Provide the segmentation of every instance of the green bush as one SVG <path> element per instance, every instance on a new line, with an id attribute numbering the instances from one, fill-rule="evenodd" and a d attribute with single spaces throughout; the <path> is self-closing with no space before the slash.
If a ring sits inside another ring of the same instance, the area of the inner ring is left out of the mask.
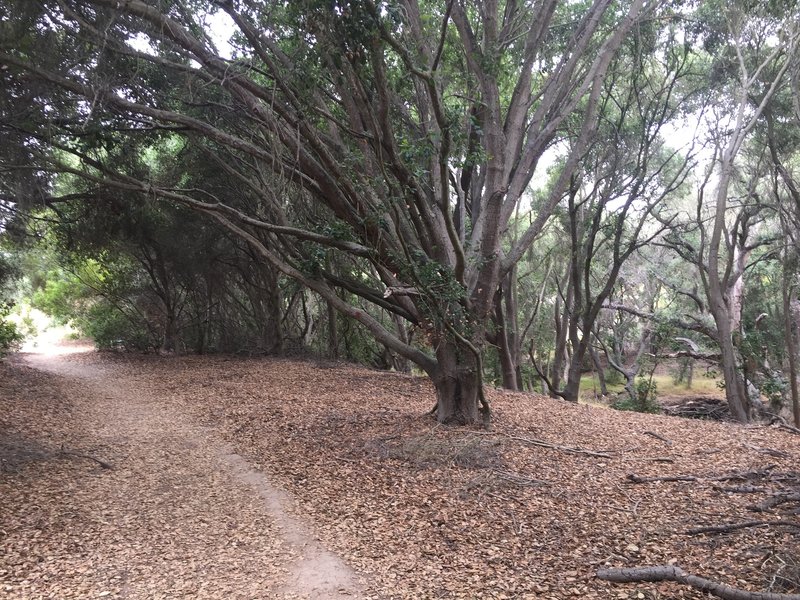
<path id="1" fill-rule="evenodd" d="M 93 339 L 99 349 L 121 349 L 147 351 L 155 349 L 156 344 L 142 323 L 133 321 L 111 304 L 101 299 L 92 305 L 79 320 L 78 324 L 82 332 Z"/>
<path id="2" fill-rule="evenodd" d="M 612 403 L 611 407 L 617 410 L 622 410 L 649 413 L 655 414 L 661 412 L 660 406 L 657 402 L 657 384 L 649 378 L 641 377 L 637 379 L 635 391 L 635 399 L 625 396 Z"/>
<path id="3" fill-rule="evenodd" d="M 5 319 L 11 311 L 11 305 L 4 303 L 0 305 L 0 356 L 4 356 L 9 352 L 17 349 L 23 340 L 23 335 L 17 329 L 15 324 Z"/>

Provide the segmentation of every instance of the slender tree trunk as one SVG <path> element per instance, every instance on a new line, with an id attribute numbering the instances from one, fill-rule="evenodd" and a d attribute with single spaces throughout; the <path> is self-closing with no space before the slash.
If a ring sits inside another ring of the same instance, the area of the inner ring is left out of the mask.
<path id="1" fill-rule="evenodd" d="M 517 269 L 515 265 L 510 271 L 502 283 L 504 292 L 503 297 L 505 305 L 505 321 L 509 351 L 514 367 L 515 390 L 522 390 L 523 386 L 521 368 L 521 358 L 522 354 L 521 345 L 522 342 L 519 331 L 518 288 L 516 277 Z"/>
<path id="2" fill-rule="evenodd" d="M 331 302 L 326 302 L 327 308 L 328 341 L 328 354 L 331 359 L 339 359 L 339 338 L 337 322 L 337 313 Z"/>
<path id="3" fill-rule="evenodd" d="M 392 312 L 391 316 L 394 323 L 398 338 L 405 344 L 410 344 L 411 342 L 406 325 L 402 319 L 396 314 Z M 392 360 L 394 368 L 399 372 L 407 373 L 411 373 L 411 364 L 408 359 L 392 352 Z"/>
<path id="4" fill-rule="evenodd" d="M 519 352 L 512 347 L 518 343 L 516 333 L 507 319 L 503 304 L 513 304 L 513 301 L 506 297 L 502 286 L 495 298 L 495 309 L 496 341 L 501 369 L 502 385 L 506 390 L 519 391 L 521 387 L 517 377 Z"/>
<path id="5" fill-rule="evenodd" d="M 792 309 L 791 292 L 789 281 L 791 274 L 787 257 L 785 257 L 783 264 L 783 273 L 782 292 L 784 319 L 784 331 L 789 370 L 789 375 L 793 414 L 795 426 L 800 427 L 800 399 L 798 394 L 797 371 L 797 344 L 795 338 L 794 313 Z"/>
<path id="6" fill-rule="evenodd" d="M 561 312 L 562 302 L 560 298 L 556 299 L 554 312 L 555 332 L 555 346 L 554 357 L 551 366 L 550 381 L 554 390 L 558 390 L 561 386 L 561 382 L 563 374 L 565 361 L 567 360 L 568 354 L 567 350 L 568 336 L 569 313 L 572 309 L 572 292 L 571 285 L 568 285 L 566 296 L 563 302 L 563 313 Z M 550 391 L 552 396 L 553 390 Z"/>
<path id="7" fill-rule="evenodd" d="M 747 423 L 750 418 L 750 404 L 739 368 L 738 353 L 734 344 L 732 324 L 739 321 L 732 318 L 730 305 L 726 301 L 724 283 L 720 274 L 720 257 L 725 226 L 725 219 L 727 212 L 727 196 L 730 182 L 733 174 L 734 145 L 731 141 L 724 152 L 721 160 L 719 180 L 716 197 L 715 217 L 708 252 L 708 279 L 707 292 L 709 300 L 709 306 L 717 328 L 721 357 L 721 365 L 725 386 L 725 392 L 730 411 L 740 422 Z"/>
<path id="8" fill-rule="evenodd" d="M 791 307 L 792 329 L 794 333 L 795 351 L 797 351 L 797 346 L 796 342 L 799 337 L 800 339 L 800 302 L 795 298 L 791 298 Z M 800 394 L 792 397 L 793 409 L 793 414 L 795 425 L 800 429 L 800 399 L 799 401 Z"/>
<path id="9" fill-rule="evenodd" d="M 281 292 L 277 279 L 273 273 L 267 276 L 268 285 L 265 298 L 266 306 L 265 317 L 267 321 L 264 328 L 264 340 L 265 350 L 270 353 L 278 355 L 283 354 L 284 348 L 284 334 L 282 324 L 282 312 L 281 307 L 282 303 Z"/>
<path id="10" fill-rule="evenodd" d="M 726 399 L 732 415 L 741 422 L 746 424 L 750 419 L 750 404 L 739 366 L 739 359 L 738 352 L 734 343 L 729 321 L 725 318 L 717 319 L 717 326 L 719 334 L 719 341 L 721 358 L 720 362 L 725 386 Z"/>
<path id="11" fill-rule="evenodd" d="M 178 341 L 178 332 L 176 315 L 175 314 L 171 307 L 168 307 L 165 314 L 164 330 L 160 352 L 163 354 L 172 354 L 177 351 Z"/>
<path id="12" fill-rule="evenodd" d="M 599 354 L 594 347 L 590 347 L 589 350 L 591 359 L 595 369 L 600 387 L 600 392 L 601 396 L 608 396 L 608 391 L 604 368 L 600 360 Z"/>

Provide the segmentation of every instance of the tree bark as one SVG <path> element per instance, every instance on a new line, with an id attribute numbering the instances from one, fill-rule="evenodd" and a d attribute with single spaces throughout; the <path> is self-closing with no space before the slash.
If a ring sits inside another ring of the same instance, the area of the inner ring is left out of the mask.
<path id="1" fill-rule="evenodd" d="M 785 251 L 783 262 L 782 293 L 782 299 L 784 334 L 788 365 L 793 417 L 795 426 L 800 426 L 800 401 L 798 393 L 797 372 L 797 344 L 795 338 L 794 316 L 792 304 L 790 280 L 792 272 L 788 255 L 788 251 Z"/>
<path id="2" fill-rule="evenodd" d="M 437 393 L 436 418 L 439 423 L 463 425 L 477 424 L 481 422 L 481 418 L 479 410 L 479 384 L 474 357 L 468 356 L 464 349 L 460 347 L 454 342 L 442 341 L 437 349 L 436 356 L 438 365 L 436 371 L 431 375 Z"/>
<path id="3" fill-rule="evenodd" d="M 593 346 L 589 350 L 592 362 L 596 371 L 600 387 L 600 392 L 601 396 L 608 396 L 608 391 L 604 368 L 600 360 L 599 354 Z"/>
<path id="4" fill-rule="evenodd" d="M 800 595 L 765 592 L 751 592 L 738 589 L 687 573 L 677 566 L 656 566 L 652 567 L 601 569 L 597 572 L 598 579 L 619 583 L 672 581 L 688 585 L 699 590 L 704 591 L 724 600 L 800 600 Z"/>
<path id="5" fill-rule="evenodd" d="M 160 352 L 163 354 L 172 354 L 176 353 L 178 346 L 178 328 L 177 319 L 172 308 L 168 306 L 165 314 L 164 329 Z"/>
<path id="6" fill-rule="evenodd" d="M 501 370 L 503 388 L 515 391 L 521 390 L 521 382 L 518 377 L 519 349 L 519 341 L 515 326 L 510 319 L 512 315 L 516 313 L 515 303 L 510 295 L 510 288 L 503 284 L 498 291 L 495 300 L 496 345 L 498 352 Z"/>

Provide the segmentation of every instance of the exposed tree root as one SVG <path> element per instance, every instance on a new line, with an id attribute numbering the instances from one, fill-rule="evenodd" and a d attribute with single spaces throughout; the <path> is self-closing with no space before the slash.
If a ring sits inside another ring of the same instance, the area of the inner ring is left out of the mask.
<path id="1" fill-rule="evenodd" d="M 596 576 L 602 580 L 618 583 L 651 582 L 671 581 L 687 585 L 699 590 L 704 591 L 724 600 L 800 600 L 800 595 L 768 592 L 751 592 L 739 589 L 698 576 L 689 574 L 676 566 L 655 566 L 651 567 L 599 569 Z"/>

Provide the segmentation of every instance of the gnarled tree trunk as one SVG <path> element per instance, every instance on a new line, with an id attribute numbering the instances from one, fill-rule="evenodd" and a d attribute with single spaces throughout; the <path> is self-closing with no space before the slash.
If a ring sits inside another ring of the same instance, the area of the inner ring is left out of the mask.
<path id="1" fill-rule="evenodd" d="M 443 341 L 436 350 L 437 368 L 431 375 L 437 394 L 437 402 L 435 412 L 437 421 L 444 424 L 456 424 L 463 425 L 487 423 L 488 414 L 481 414 L 480 399 L 482 381 L 478 372 L 479 367 L 475 358 L 468 350 L 453 342 Z"/>

